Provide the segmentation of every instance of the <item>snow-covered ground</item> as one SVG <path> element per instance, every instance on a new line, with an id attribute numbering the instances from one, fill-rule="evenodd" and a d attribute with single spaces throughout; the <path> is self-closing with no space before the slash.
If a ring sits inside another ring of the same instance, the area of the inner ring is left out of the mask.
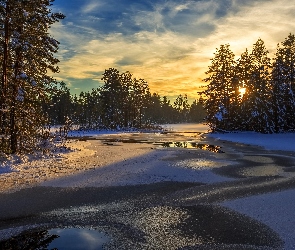
<path id="1" fill-rule="evenodd" d="M 0 192 L 18 186 L 23 187 L 29 185 L 41 185 L 66 187 L 71 186 L 79 187 L 92 186 L 109 186 L 151 183 L 162 181 L 188 181 L 212 183 L 230 180 L 229 178 L 216 175 L 210 169 L 231 163 L 211 158 L 205 159 L 191 159 L 175 160 L 175 151 L 163 150 L 150 144 L 139 144 L 129 143 L 123 144 L 119 142 L 111 145 L 105 145 L 100 141 L 95 140 L 91 141 L 72 141 L 67 145 L 78 149 L 72 152 L 59 154 L 52 158 L 34 159 L 29 158 L 25 160 L 11 157 L 10 161 L 0 161 Z M 254 196 L 225 202 L 222 205 L 247 215 L 260 221 L 275 230 L 285 242 L 285 250 L 295 249 L 295 190 L 284 191 Z M 205 135 L 211 138 L 260 146 L 268 150 L 295 151 L 295 133 L 273 134 L 262 134 L 251 132 L 242 132 L 240 133 L 210 133 Z M 165 125 L 166 130 L 185 132 L 208 132 L 208 127 L 204 125 L 185 124 Z M 72 132 L 72 136 L 108 136 L 127 137 L 129 133 L 98 131 L 91 131 L 86 133 Z M 165 135 L 158 133 L 151 135 L 134 132 L 135 136 L 147 136 L 163 140 Z"/>
<path id="2" fill-rule="evenodd" d="M 180 124 L 168 124 L 160 125 L 165 129 L 173 131 L 190 132 L 200 132 L 204 133 L 208 132 L 209 128 L 207 125 L 200 123 L 184 123 Z"/>
<path id="3" fill-rule="evenodd" d="M 228 201 L 220 204 L 224 206 L 249 216 L 267 225 L 279 234 L 281 238 L 285 243 L 284 248 L 286 250 L 291 250 L 295 249 L 295 198 L 295 189 L 290 189 L 290 190 L 254 196 Z M 268 150 L 295 151 L 295 133 L 271 134 L 263 134 L 251 132 L 242 132 L 238 133 L 216 133 L 208 134 L 208 136 L 220 140 L 224 140 L 241 143 L 260 146 Z"/>
<path id="4" fill-rule="evenodd" d="M 208 136 L 211 137 L 215 138 L 219 140 L 224 140 L 241 143 L 260 146 L 264 147 L 265 149 L 272 150 L 295 151 L 295 133 L 268 134 L 264 134 L 252 132 L 240 132 L 238 133 L 209 133 Z"/>
<path id="5" fill-rule="evenodd" d="M 294 250 L 295 248 L 295 190 L 293 189 L 284 191 L 254 196 L 223 202 L 221 205 L 229 208 L 249 216 L 267 225 L 279 234 L 282 240 L 285 242 L 284 247 L 285 250 Z M 207 136 L 215 139 L 260 146 L 268 150 L 295 151 L 295 133 L 269 134 L 263 134 L 252 132 L 239 132 L 237 133 L 208 133 Z M 183 130 L 182 126 L 178 124 L 170 126 L 172 130 Z M 207 126 L 201 126 L 197 129 L 191 128 L 195 131 L 201 131 L 206 132 Z M 190 127 L 188 124 L 187 130 L 188 132 Z"/>
<path id="6" fill-rule="evenodd" d="M 221 205 L 229 208 L 236 211 L 249 216 L 259 221 L 268 226 L 278 233 L 280 237 L 284 242 L 284 250 L 291 250 L 295 249 L 295 198 L 295 190 L 293 189 L 279 192 L 260 195 L 229 201 L 222 203 Z"/>

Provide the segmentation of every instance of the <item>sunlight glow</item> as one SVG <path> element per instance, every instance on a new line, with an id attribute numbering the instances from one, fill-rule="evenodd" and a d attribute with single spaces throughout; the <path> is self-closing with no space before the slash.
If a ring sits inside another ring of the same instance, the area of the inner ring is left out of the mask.
<path id="1" fill-rule="evenodd" d="M 241 96 L 243 97 L 243 96 L 246 92 L 246 88 L 242 87 L 242 89 L 240 86 L 239 91 Z"/>

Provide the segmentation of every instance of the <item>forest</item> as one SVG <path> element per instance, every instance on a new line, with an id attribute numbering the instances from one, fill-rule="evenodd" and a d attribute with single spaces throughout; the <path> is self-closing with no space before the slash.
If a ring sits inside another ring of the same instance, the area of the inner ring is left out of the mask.
<path id="1" fill-rule="evenodd" d="M 202 102 L 202 98 L 196 100 L 191 104 L 189 104 L 187 94 L 181 94 L 172 102 L 165 96 L 162 97 L 156 93 L 151 94 L 148 84 L 144 79 L 137 79 L 129 72 L 120 73 L 116 68 L 112 68 L 105 70 L 102 79 L 105 84 L 89 92 L 82 92 L 78 95 L 71 95 L 70 90 L 63 82 L 59 83 L 55 91 L 50 96 L 50 101 L 43 106 L 44 112 L 49 114 L 49 125 L 60 125 L 70 123 L 76 125 L 81 129 L 130 129 L 151 128 L 157 124 L 188 122 L 202 122 L 205 117 L 205 113 Z"/>
<path id="2" fill-rule="evenodd" d="M 205 90 L 201 93 L 204 98 L 204 106 L 207 112 L 206 120 L 208 124 L 213 131 L 254 131 L 264 133 L 275 133 L 295 131 L 295 37 L 291 32 L 284 41 L 277 45 L 276 53 L 272 60 L 270 57 L 263 40 L 259 38 L 253 46 L 251 53 L 247 48 L 241 55 L 239 59 L 235 60 L 235 55 L 231 50 L 229 44 L 221 45 L 216 51 L 207 72 L 207 76 L 204 80 L 207 84 Z"/>

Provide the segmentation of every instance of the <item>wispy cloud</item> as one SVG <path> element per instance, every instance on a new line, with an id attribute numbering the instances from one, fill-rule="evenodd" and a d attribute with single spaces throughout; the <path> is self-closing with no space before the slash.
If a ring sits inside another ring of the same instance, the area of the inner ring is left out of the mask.
<path id="1" fill-rule="evenodd" d="M 92 1 L 87 3 L 84 6 L 83 5 L 81 10 L 83 14 L 86 14 L 99 10 L 99 6 L 101 5 L 100 1 Z"/>

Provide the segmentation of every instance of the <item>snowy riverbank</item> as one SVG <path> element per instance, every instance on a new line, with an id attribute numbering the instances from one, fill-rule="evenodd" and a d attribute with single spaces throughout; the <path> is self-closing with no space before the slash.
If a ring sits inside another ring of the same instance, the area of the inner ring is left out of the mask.
<path id="1" fill-rule="evenodd" d="M 264 149 L 271 150 L 294 151 L 295 151 L 295 133 L 268 134 L 264 134 L 252 132 L 239 132 L 235 133 L 209 133 L 208 136 L 214 138 L 218 140 L 224 140 L 234 142 L 247 144 L 259 146 L 263 147 Z"/>

